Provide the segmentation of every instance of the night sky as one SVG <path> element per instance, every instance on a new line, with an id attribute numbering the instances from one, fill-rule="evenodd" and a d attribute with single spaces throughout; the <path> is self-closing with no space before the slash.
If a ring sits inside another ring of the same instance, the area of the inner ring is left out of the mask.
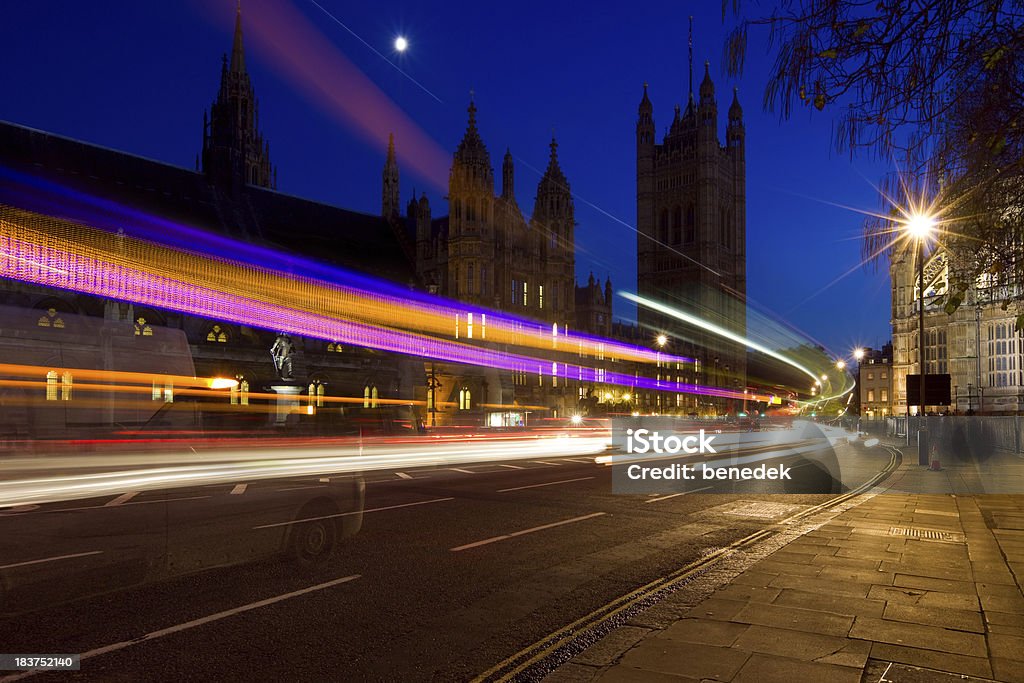
<path id="1" fill-rule="evenodd" d="M 404 205 L 414 189 L 427 192 L 435 217 L 448 211 L 443 199 L 450 156 L 464 132 L 470 89 L 475 91 L 479 125 L 498 178 L 506 146 L 517 156 L 516 195 L 528 216 L 540 173 L 546 165 L 552 129 L 558 137 L 560 161 L 576 197 L 577 278 L 611 276 L 616 289 L 635 290 L 635 123 L 643 82 L 649 82 L 659 136 L 671 121 L 674 104 L 685 104 L 687 85 L 687 16 L 694 14 L 695 89 L 709 58 L 718 100 L 721 136 L 734 85 L 738 86 L 747 130 L 748 290 L 753 303 L 844 356 L 856 345 L 876 346 L 890 339 L 888 273 L 859 267 L 861 215 L 833 204 L 874 211 L 879 205 L 874 185 L 892 166 L 866 157 L 853 161 L 832 151 L 832 116 L 801 111 L 787 123 L 761 106 L 767 67 L 763 36 L 752 34 L 746 74 L 737 82 L 726 78 L 722 62 L 723 28 L 720 2 L 576 3 L 529 0 L 515 3 L 394 1 L 382 3 L 317 2 L 424 87 L 407 79 L 308 0 L 273 9 L 273 0 L 245 0 L 247 65 L 260 103 L 261 127 L 270 144 L 281 191 L 369 213 L 379 213 L 386 129 L 396 128 Z M 235 0 L 164 2 L 109 0 L 100 4 L 39 0 L 5 4 L 0 56 L 0 118 L 193 169 L 201 143 L 202 114 L 217 93 L 222 53 L 230 51 Z M 396 56 L 391 45 L 399 33 L 409 38 L 408 53 Z M 615 300 L 616 315 L 631 320 L 635 313 L 623 299 Z"/>

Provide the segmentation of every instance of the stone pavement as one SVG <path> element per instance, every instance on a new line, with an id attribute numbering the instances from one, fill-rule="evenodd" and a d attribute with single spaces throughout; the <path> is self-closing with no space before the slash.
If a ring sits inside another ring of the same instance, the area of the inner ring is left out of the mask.
<path id="1" fill-rule="evenodd" d="M 940 476 L 960 480 L 950 467 L 945 474 L 918 467 L 912 453 L 905 453 L 904 464 L 883 486 L 887 488 L 765 557 L 695 606 L 656 628 L 640 614 L 554 672 L 549 681 L 756 681 L 761 683 L 805 681 L 845 682 L 977 680 L 1024 681 L 1024 495 L 962 495 L 915 492 L 934 490 Z"/>

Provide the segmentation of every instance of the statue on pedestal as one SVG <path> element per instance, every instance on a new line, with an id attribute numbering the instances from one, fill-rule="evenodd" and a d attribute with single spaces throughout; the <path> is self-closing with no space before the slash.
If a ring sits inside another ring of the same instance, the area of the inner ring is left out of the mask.
<path id="1" fill-rule="evenodd" d="M 295 353 L 295 345 L 288 334 L 281 332 L 277 336 L 275 341 L 270 350 L 277 373 L 279 378 L 284 381 L 290 381 L 294 380 L 293 369 L 293 357 Z"/>

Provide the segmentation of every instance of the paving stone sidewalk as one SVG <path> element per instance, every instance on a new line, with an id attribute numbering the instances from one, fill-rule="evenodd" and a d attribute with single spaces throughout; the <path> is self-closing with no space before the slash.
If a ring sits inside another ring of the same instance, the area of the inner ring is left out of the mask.
<path id="1" fill-rule="evenodd" d="M 938 474 L 906 463 L 887 483 L 889 490 L 871 497 L 759 561 L 666 628 L 653 628 L 641 618 L 620 627 L 557 671 L 548 680 L 652 681 L 819 682 L 986 680 L 1024 682 L 1024 496 L 910 493 L 931 490 Z"/>

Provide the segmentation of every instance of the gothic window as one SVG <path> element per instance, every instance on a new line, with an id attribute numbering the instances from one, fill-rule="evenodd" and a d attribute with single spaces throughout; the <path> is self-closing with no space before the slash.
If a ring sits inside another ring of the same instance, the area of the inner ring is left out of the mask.
<path id="1" fill-rule="evenodd" d="M 61 377 L 61 400 L 68 401 L 72 399 L 73 378 L 72 374 L 66 370 Z"/>
<path id="2" fill-rule="evenodd" d="M 543 310 L 544 306 L 544 289 L 543 285 L 538 285 L 538 308 Z"/>
<path id="3" fill-rule="evenodd" d="M 461 218 L 461 209 L 462 207 L 461 200 L 455 198 L 453 205 L 453 212 L 454 218 L 459 219 Z"/>
<path id="4" fill-rule="evenodd" d="M 475 294 L 474 271 L 475 270 L 473 264 L 469 264 L 466 269 L 468 294 L 472 296 Z"/>
<path id="5" fill-rule="evenodd" d="M 310 406 L 320 407 L 324 406 L 325 386 L 321 381 L 315 380 L 308 385 L 308 398 Z"/>
<path id="6" fill-rule="evenodd" d="M 932 330 L 927 333 L 927 339 L 928 347 L 926 350 L 926 359 L 928 363 L 928 368 L 927 372 L 932 373 L 945 374 L 947 371 L 947 335 L 945 330 Z"/>
<path id="7" fill-rule="evenodd" d="M 459 410 L 471 410 L 472 406 L 472 399 L 471 392 L 468 387 L 463 387 L 459 393 Z"/>
<path id="8" fill-rule="evenodd" d="M 343 353 L 343 347 L 341 343 L 332 342 L 327 344 L 326 350 L 330 353 Z"/>
<path id="9" fill-rule="evenodd" d="M 990 387 L 1003 387 L 1016 385 L 1018 377 L 1017 368 L 1017 347 L 1020 342 L 1013 334 L 1012 325 L 1002 324 L 988 324 L 988 378 Z"/>
<path id="10" fill-rule="evenodd" d="M 673 211 L 672 226 L 672 244 L 680 244 L 682 240 L 682 224 L 681 208 L 677 205 Z"/>
<path id="11" fill-rule="evenodd" d="M 46 377 L 46 401 L 56 401 L 58 397 L 58 373 L 52 370 L 47 372 Z"/>
<path id="12" fill-rule="evenodd" d="M 249 383 L 242 374 L 238 374 L 235 378 L 237 383 L 231 390 L 230 400 L 231 404 L 245 405 L 249 405 Z"/>
<path id="13" fill-rule="evenodd" d="M 487 271 L 486 265 L 481 266 L 480 279 L 480 291 L 481 295 L 486 296 L 488 288 Z"/>
<path id="14" fill-rule="evenodd" d="M 488 214 L 486 200 L 485 198 L 480 198 L 480 221 L 488 221 Z"/>
<path id="15" fill-rule="evenodd" d="M 528 306 L 528 283 L 525 281 L 523 281 L 522 286 L 522 304 L 524 307 Z"/>
<path id="16" fill-rule="evenodd" d="M 135 336 L 153 336 L 153 331 L 151 326 L 146 323 L 146 319 L 142 317 L 137 319 L 134 328 L 134 332 Z"/>
<path id="17" fill-rule="evenodd" d="M 511 293 L 511 304 L 518 304 L 518 283 L 516 279 L 513 279 L 511 285 L 512 288 Z"/>
<path id="18" fill-rule="evenodd" d="M 55 308 L 49 308 L 44 315 L 38 319 L 37 324 L 40 327 L 50 327 L 58 329 L 63 329 L 65 326 L 65 322 L 58 314 Z"/>
<path id="19" fill-rule="evenodd" d="M 668 213 L 667 209 L 663 209 L 660 214 L 659 227 L 659 241 L 663 244 L 668 244 Z"/>
<path id="20" fill-rule="evenodd" d="M 227 332 L 218 324 L 211 327 L 206 336 L 206 341 L 213 343 L 227 343 L 229 337 Z"/>
<path id="21" fill-rule="evenodd" d="M 693 243 L 696 239 L 695 212 L 694 206 L 691 203 L 687 208 L 686 212 L 685 231 L 685 239 L 686 243 Z"/>

